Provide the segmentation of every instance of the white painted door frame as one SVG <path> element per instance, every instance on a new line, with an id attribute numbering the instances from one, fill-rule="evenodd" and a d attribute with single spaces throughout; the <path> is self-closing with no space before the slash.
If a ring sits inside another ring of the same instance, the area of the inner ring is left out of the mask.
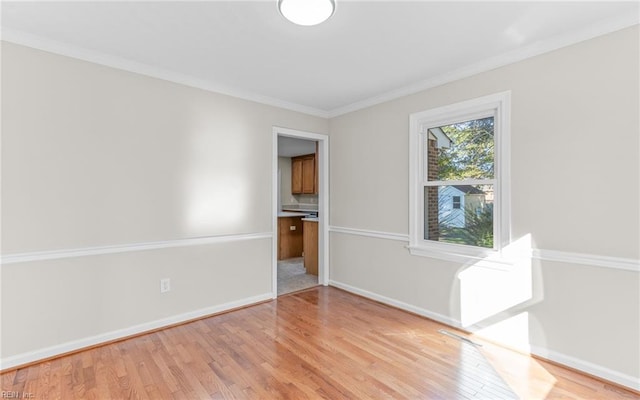
<path id="1" fill-rule="evenodd" d="M 272 298 L 277 298 L 277 260 L 278 232 L 278 160 L 278 136 L 318 141 L 318 147 L 317 161 L 318 165 L 318 182 L 319 186 L 318 205 L 319 222 L 318 231 L 318 278 L 320 284 L 327 286 L 329 281 L 329 269 L 328 265 L 329 255 L 329 143 L 329 135 L 302 131 L 279 127 L 273 127 L 272 150 L 272 230 L 273 234 L 272 247 Z"/>

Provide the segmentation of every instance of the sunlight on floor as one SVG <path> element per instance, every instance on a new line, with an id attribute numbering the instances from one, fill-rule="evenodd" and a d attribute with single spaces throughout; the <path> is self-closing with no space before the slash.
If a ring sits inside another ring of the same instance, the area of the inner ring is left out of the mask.
<path id="1" fill-rule="evenodd" d="M 513 399 L 518 399 L 524 397 L 518 397 L 498 372 L 484 356 L 480 350 L 475 345 L 463 342 L 461 345 L 460 364 L 458 375 L 458 390 L 462 393 L 469 396 L 480 398 Z"/>
<path id="2" fill-rule="evenodd" d="M 493 368 L 510 388 L 517 394 L 518 398 L 525 399 L 545 399 L 553 390 L 557 382 L 556 377 L 552 374 L 539 362 L 527 354 L 489 344 L 483 349 L 483 354 L 486 360 Z M 481 337 L 477 337 L 473 339 L 482 341 Z"/>
<path id="3" fill-rule="evenodd" d="M 536 360 L 518 353 L 515 350 L 529 354 L 531 347 L 530 340 L 531 330 L 529 313 L 522 309 L 543 300 L 543 289 L 534 285 L 542 285 L 542 279 L 534 280 L 534 276 L 531 256 L 532 242 L 531 235 L 526 235 L 512 243 L 503 250 L 501 259 L 496 260 L 489 258 L 477 262 L 459 272 L 458 277 L 460 285 L 460 319 L 462 326 L 475 332 L 472 336 L 479 339 L 484 338 L 508 347 L 514 350 L 490 346 L 491 350 L 481 351 L 487 364 L 486 371 L 494 371 L 509 388 L 520 398 L 545 398 L 553 389 L 557 379 Z M 505 390 L 498 385 L 498 390 Z"/>

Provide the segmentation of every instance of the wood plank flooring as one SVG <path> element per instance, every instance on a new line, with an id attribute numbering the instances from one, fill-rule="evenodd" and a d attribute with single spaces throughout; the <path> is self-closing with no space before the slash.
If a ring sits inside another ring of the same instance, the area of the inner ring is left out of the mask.
<path id="1" fill-rule="evenodd" d="M 456 333 L 453 329 L 423 318 L 333 288 L 317 287 L 265 303 L 81 352 L 3 374 L 1 380 L 3 398 L 62 399 L 396 399 L 589 399 L 640 398 L 636 394 L 578 373 L 487 343 L 480 347 L 441 333 L 441 329 Z"/>

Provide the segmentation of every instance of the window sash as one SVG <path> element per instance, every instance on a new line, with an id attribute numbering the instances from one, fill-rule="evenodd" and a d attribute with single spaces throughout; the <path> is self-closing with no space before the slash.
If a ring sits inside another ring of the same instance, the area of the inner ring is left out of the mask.
<path id="1" fill-rule="evenodd" d="M 475 179 L 455 180 L 433 181 L 427 181 L 423 180 L 422 183 L 423 186 L 439 186 L 462 185 L 478 185 L 497 184 L 497 178 L 493 178 L 491 179 Z"/>

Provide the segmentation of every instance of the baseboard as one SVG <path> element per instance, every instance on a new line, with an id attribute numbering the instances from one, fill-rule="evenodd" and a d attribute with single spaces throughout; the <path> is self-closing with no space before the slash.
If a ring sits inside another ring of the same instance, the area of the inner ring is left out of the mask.
<path id="1" fill-rule="evenodd" d="M 52 358 L 131 337 L 201 318 L 266 301 L 272 300 L 273 293 L 267 293 L 242 299 L 185 313 L 149 322 L 142 324 L 64 343 L 0 359 L 0 372 Z"/>
<path id="2" fill-rule="evenodd" d="M 593 363 L 560 353 L 552 350 L 537 346 L 531 345 L 531 354 L 536 356 L 579 371 L 593 376 L 600 379 L 615 383 L 640 393 L 640 379 Z"/>
<path id="3" fill-rule="evenodd" d="M 352 293 L 395 307 L 418 315 L 423 316 L 456 328 L 461 329 L 461 322 L 457 320 L 444 315 L 427 310 L 401 301 L 384 296 L 343 283 L 332 280 L 330 280 L 329 285 L 346 291 Z"/>
<path id="4" fill-rule="evenodd" d="M 599 365 L 539 346 L 530 345 L 530 354 L 576 370 L 593 376 L 597 378 L 611 382 L 638 392 L 640 391 L 640 379 Z M 391 298 L 346 284 L 341 282 L 330 280 L 329 285 L 406 311 L 429 318 L 433 320 L 464 331 L 469 331 L 464 328 L 459 320 L 437 313 Z"/>

